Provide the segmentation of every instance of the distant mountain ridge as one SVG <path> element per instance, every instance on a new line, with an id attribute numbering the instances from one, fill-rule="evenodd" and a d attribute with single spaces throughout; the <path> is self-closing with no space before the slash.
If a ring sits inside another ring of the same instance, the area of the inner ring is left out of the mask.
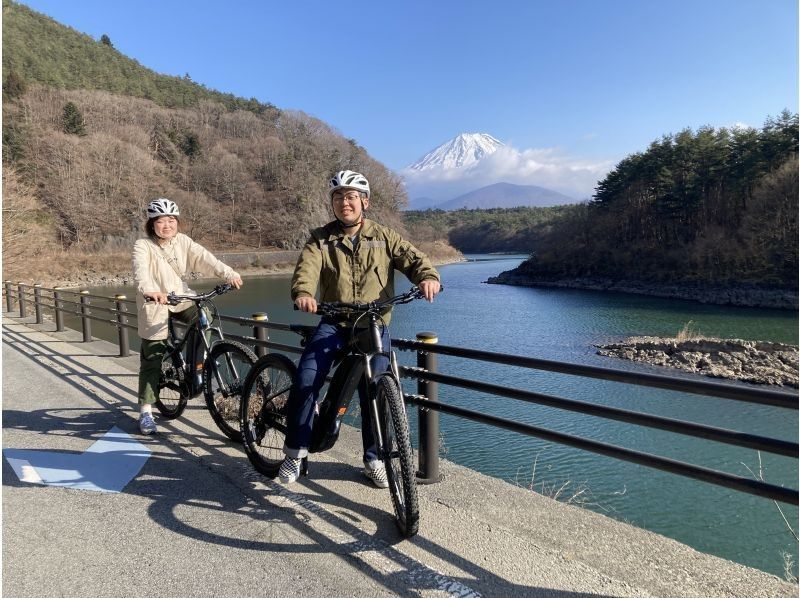
<path id="1" fill-rule="evenodd" d="M 408 209 L 413 210 L 436 209 L 447 210 L 528 207 L 550 207 L 576 203 L 578 200 L 553 190 L 538 186 L 528 185 L 517 185 L 509 183 L 500 182 L 471 191 L 449 200 L 437 203 L 429 198 L 416 198 L 410 201 Z"/>
<path id="2" fill-rule="evenodd" d="M 409 171 L 422 171 L 439 168 L 444 169 L 455 169 L 467 167 L 479 161 L 486 156 L 493 153 L 504 144 L 489 134 L 483 133 L 463 133 L 444 143 L 428 153 L 416 162 L 408 166 Z"/>
<path id="3" fill-rule="evenodd" d="M 500 182 L 466 193 L 444 203 L 438 204 L 437 208 L 445 210 L 458 209 L 532 207 L 547 207 L 575 203 L 575 199 L 550 189 L 538 186 L 528 185 L 517 185 L 509 183 Z"/>

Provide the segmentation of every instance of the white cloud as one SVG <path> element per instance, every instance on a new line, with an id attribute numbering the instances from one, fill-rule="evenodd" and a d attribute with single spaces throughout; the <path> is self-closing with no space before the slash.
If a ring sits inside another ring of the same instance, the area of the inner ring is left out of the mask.
<path id="1" fill-rule="evenodd" d="M 405 180 L 410 198 L 423 197 L 445 200 L 480 187 L 500 182 L 522 185 L 535 185 L 552 189 L 581 200 L 591 196 L 597 184 L 615 166 L 611 160 L 597 161 L 585 160 L 569 156 L 554 148 L 535 148 L 522 150 L 506 145 L 467 168 L 438 168 L 421 171 L 403 170 L 401 174 Z"/>

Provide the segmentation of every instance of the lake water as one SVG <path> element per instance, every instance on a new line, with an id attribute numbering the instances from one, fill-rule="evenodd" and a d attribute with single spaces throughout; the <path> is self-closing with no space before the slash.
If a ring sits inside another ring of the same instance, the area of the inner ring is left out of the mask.
<path id="1" fill-rule="evenodd" d="M 391 326 L 393 338 L 414 338 L 417 331 L 436 331 L 439 343 L 554 360 L 661 373 L 665 370 L 596 355 L 596 345 L 634 335 L 673 336 L 689 322 L 701 335 L 798 343 L 798 320 L 796 312 L 705 305 L 693 302 L 603 292 L 515 287 L 483 284 L 487 278 L 516 266 L 524 256 L 469 256 L 477 261 L 440 267 L 445 290 L 432 305 L 421 301 L 396 307 Z M 797 574 L 797 544 L 772 501 L 442 414 L 440 424 L 445 458 L 482 472 L 582 506 L 678 540 L 697 549 L 783 576 L 785 552 L 791 556 Z M 439 369 L 444 373 L 548 394 L 774 437 L 798 442 L 798 412 L 713 398 L 439 356 Z M 440 401 L 563 432 L 745 476 L 759 469 L 758 452 L 445 386 L 439 386 Z M 247 278 L 244 290 L 219 298 L 216 305 L 227 315 L 249 316 L 265 310 L 272 322 L 315 322 L 315 316 L 293 312 L 288 296 L 289 276 Z M 763 453 L 760 464 L 767 482 L 798 488 L 797 460 Z M 91 293 L 107 296 L 123 291 L 133 298 L 133 289 L 90 288 Z M 797 531 L 798 508 L 780 504 L 788 520 Z M 296 336 L 272 332 L 271 339 L 296 345 Z M 415 356 L 400 351 L 400 362 L 411 366 Z M 398 276 L 397 291 L 405 290 L 408 284 Z M 195 290 L 207 289 L 210 284 L 195 284 Z M 407 390 L 414 391 L 414 383 L 407 381 Z"/>

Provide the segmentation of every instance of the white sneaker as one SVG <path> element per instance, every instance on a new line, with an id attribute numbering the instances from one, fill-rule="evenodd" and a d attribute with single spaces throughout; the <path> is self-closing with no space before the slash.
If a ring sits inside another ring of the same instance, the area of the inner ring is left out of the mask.
<path id="1" fill-rule="evenodd" d="M 157 432 L 157 428 L 154 419 L 150 413 L 141 413 L 139 419 L 139 426 L 140 432 L 144 435 L 149 435 Z"/>
<path id="2" fill-rule="evenodd" d="M 363 473 L 367 478 L 371 480 L 376 487 L 381 488 L 387 488 L 389 486 L 385 468 L 382 462 L 377 461 L 372 463 L 368 463 L 364 465 Z"/>
<path id="3" fill-rule="evenodd" d="M 290 484 L 296 481 L 300 476 L 301 462 L 301 458 L 292 458 L 287 456 L 282 463 L 279 472 L 279 481 L 284 484 Z"/>

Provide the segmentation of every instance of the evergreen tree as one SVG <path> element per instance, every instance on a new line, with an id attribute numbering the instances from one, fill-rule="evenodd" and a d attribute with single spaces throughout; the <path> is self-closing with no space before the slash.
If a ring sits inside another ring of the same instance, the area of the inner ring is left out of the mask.
<path id="1" fill-rule="evenodd" d="M 62 119 L 63 129 L 65 133 L 82 136 L 86 135 L 84 118 L 77 106 L 72 102 L 67 102 L 64 107 Z"/>
<path id="2" fill-rule="evenodd" d="M 191 159 L 199 155 L 201 151 L 201 146 L 197 134 L 190 132 L 186 132 L 183 138 L 180 142 L 179 146 L 182 152 Z"/>
<path id="3" fill-rule="evenodd" d="M 107 46 L 113 48 L 113 45 L 108 35 L 104 34 L 100 37 L 100 41 L 102 44 Z"/>

